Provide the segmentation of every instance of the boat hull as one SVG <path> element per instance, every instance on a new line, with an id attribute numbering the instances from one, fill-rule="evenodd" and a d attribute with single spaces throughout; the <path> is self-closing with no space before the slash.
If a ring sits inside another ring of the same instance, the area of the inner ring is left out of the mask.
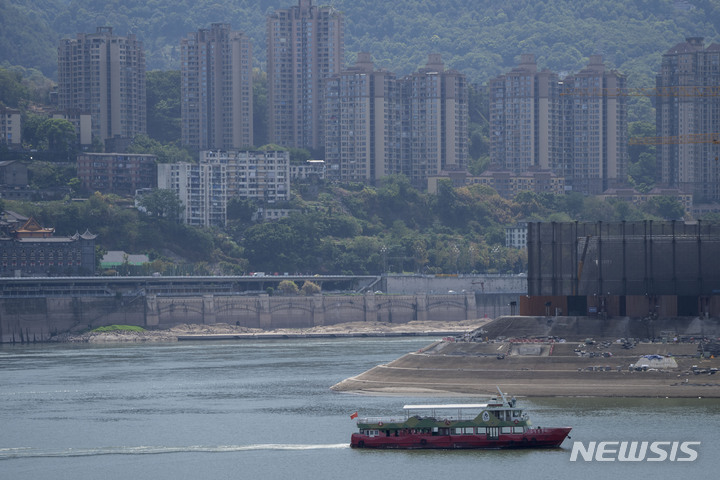
<path id="1" fill-rule="evenodd" d="M 501 434 L 497 437 L 491 438 L 484 434 L 444 435 L 418 434 L 409 434 L 394 436 L 381 435 L 371 436 L 358 433 L 352 434 L 350 446 L 354 448 L 399 449 L 505 449 L 528 448 L 555 448 L 559 447 L 571 431 L 571 427 L 559 427 L 557 428 L 550 428 L 530 429 L 521 434 Z"/>

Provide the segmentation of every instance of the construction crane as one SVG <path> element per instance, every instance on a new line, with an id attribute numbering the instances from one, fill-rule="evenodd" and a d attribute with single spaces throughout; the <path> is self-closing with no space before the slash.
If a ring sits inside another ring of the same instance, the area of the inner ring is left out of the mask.
<path id="1" fill-rule="evenodd" d="M 707 143 L 720 144 L 720 134 L 716 133 L 705 133 L 701 134 L 688 134 L 676 136 L 637 137 L 632 137 L 628 139 L 628 145 L 667 145 L 690 144 L 700 144 Z"/>
<path id="2" fill-rule="evenodd" d="M 573 286 L 573 295 L 577 295 L 578 290 L 581 277 L 582 277 L 582 273 L 591 237 L 591 235 L 586 235 L 582 253 L 577 265 L 577 277 L 574 285 Z"/>
<path id="3" fill-rule="evenodd" d="M 573 95 L 593 97 L 602 96 L 612 97 L 625 96 L 644 96 L 648 97 L 659 96 L 694 97 L 715 97 L 720 96 L 720 86 L 667 86 L 663 87 L 631 88 L 622 87 L 610 88 L 588 87 L 569 87 L 563 90 L 559 95 Z"/>

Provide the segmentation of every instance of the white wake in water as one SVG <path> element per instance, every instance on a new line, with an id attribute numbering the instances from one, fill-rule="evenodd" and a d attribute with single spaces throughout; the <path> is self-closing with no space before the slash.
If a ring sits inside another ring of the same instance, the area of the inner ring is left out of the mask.
<path id="1" fill-rule="evenodd" d="M 15 448 L 0 448 L 0 460 L 4 460 L 24 458 L 63 457 L 75 457 L 109 455 L 151 455 L 194 452 L 205 453 L 220 453 L 265 450 L 279 450 L 284 451 L 297 450 L 337 449 L 350 448 L 346 442 L 341 444 L 266 444 L 244 445 L 196 446 L 135 446 L 84 448 L 71 448 L 52 450 L 44 450 L 27 447 Z"/>

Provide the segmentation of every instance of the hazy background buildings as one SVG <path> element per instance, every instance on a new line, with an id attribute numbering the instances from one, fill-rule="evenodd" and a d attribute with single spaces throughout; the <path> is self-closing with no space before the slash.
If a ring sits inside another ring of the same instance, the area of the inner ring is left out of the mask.
<path id="1" fill-rule="evenodd" d="M 134 35 L 121 36 L 113 34 L 113 27 L 98 27 L 95 33 L 85 34 L 80 32 L 75 39 L 63 39 L 58 48 L 58 106 L 61 110 L 72 112 L 90 113 L 92 117 L 92 132 L 103 141 L 115 137 L 131 138 L 138 134 L 146 134 L 146 105 L 145 60 L 142 44 Z"/>
<path id="2" fill-rule="evenodd" d="M 215 23 L 208 29 L 202 29 L 185 37 L 181 43 L 181 101 L 182 123 L 182 145 L 198 150 L 207 149 L 227 149 L 253 146 L 252 47 L 249 40 L 242 32 L 232 31 L 229 24 Z"/>

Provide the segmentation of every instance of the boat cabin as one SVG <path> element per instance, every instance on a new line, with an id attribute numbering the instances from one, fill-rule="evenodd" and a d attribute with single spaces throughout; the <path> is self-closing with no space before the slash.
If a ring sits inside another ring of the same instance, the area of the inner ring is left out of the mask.
<path id="1" fill-rule="evenodd" d="M 516 407 L 516 402 L 514 397 L 508 402 L 503 395 L 502 402 L 493 397 L 488 403 L 458 404 L 404 405 L 404 419 L 384 418 L 365 418 L 358 421 L 361 433 L 370 437 L 381 436 L 401 436 L 409 434 L 432 435 L 487 435 L 492 438 L 502 433 L 522 434 L 531 426 L 528 417 L 521 408 Z"/>

